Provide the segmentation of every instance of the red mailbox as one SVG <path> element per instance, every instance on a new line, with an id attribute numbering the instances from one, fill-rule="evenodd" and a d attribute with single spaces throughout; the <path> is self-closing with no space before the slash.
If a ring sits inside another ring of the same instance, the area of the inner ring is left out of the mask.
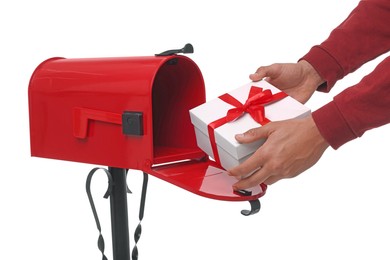
<path id="1" fill-rule="evenodd" d="M 249 201 L 252 207 L 252 211 L 243 211 L 244 216 L 256 213 L 260 207 L 258 200 L 266 191 L 266 185 L 261 185 L 240 193 L 233 192 L 232 185 L 236 180 L 225 172 L 201 150 L 197 146 L 194 130 L 190 120 L 189 110 L 205 102 L 205 87 L 201 71 L 193 61 L 185 56 L 177 55 L 177 49 L 153 56 L 141 57 L 89 58 L 77 59 L 51 58 L 41 63 L 32 74 L 29 87 L 30 137 L 32 156 L 109 166 L 108 176 L 112 183 L 111 206 L 114 260 L 129 259 L 126 187 L 126 169 L 143 170 L 145 179 L 141 204 L 140 219 L 142 219 L 147 179 L 147 173 L 199 195 L 213 199 L 233 201 Z M 90 194 L 88 193 L 99 231 L 100 227 Z M 191 52 L 193 46 L 187 45 L 181 50 L 185 53 Z M 94 169 L 87 178 L 87 188 L 90 182 Z"/>
<path id="2" fill-rule="evenodd" d="M 71 59 L 55 58 L 47 60 L 38 66 L 31 79 L 29 91 L 31 132 L 31 153 L 35 156 L 142 170 L 149 170 L 152 165 L 187 159 L 203 157 L 202 153 L 196 146 L 192 128 L 188 114 L 189 109 L 204 102 L 205 94 L 202 76 L 196 64 L 184 56 L 162 56 L 155 57 L 106 58 L 100 59 Z"/>
<path id="3" fill-rule="evenodd" d="M 236 181 L 222 170 L 197 147 L 193 126 L 190 121 L 188 110 L 205 102 L 205 89 L 202 74 L 197 65 L 188 57 L 176 54 L 164 56 L 69 59 L 61 58 L 52 58 L 45 61 L 37 67 L 30 80 L 29 95 L 31 150 L 32 156 L 57 159 L 129 169 L 138 169 L 200 195 L 215 199 L 244 201 L 260 197 L 264 192 L 264 186 L 252 189 L 252 196 L 242 196 L 233 192 L 231 185 Z"/>

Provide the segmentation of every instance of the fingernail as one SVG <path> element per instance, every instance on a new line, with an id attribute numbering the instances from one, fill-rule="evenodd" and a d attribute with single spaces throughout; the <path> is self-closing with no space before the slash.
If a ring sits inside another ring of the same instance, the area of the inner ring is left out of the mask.
<path id="1" fill-rule="evenodd" d="M 235 137 L 238 138 L 244 138 L 245 135 L 243 134 L 236 134 Z"/>

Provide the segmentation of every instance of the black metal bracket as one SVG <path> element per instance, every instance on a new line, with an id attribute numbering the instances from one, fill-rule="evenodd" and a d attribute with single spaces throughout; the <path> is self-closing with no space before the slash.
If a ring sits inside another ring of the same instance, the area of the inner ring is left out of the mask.
<path id="1" fill-rule="evenodd" d="M 141 199 L 140 203 L 139 216 L 139 223 L 136 228 L 134 235 L 135 246 L 134 247 L 132 253 L 132 260 L 138 260 L 138 249 L 137 244 L 140 238 L 142 231 L 141 221 L 143 220 L 144 214 L 145 205 L 147 188 L 148 182 L 148 175 L 145 171 L 143 174 L 143 181 Z"/>
<path id="2" fill-rule="evenodd" d="M 92 177 L 96 171 L 101 170 L 103 170 L 106 174 L 108 178 L 109 182 L 108 183 L 108 188 L 104 196 L 106 199 L 110 196 L 111 196 L 113 191 L 114 185 L 113 177 L 109 171 L 103 168 L 95 167 L 97 168 L 92 169 L 88 175 L 86 183 L 86 190 L 90 204 L 95 220 L 99 233 L 98 242 L 98 247 L 102 254 L 102 258 L 103 260 L 107 260 L 107 258 L 104 253 L 105 248 L 105 244 L 100 223 L 96 209 L 92 196 L 91 189 L 91 185 Z"/>
<path id="3" fill-rule="evenodd" d="M 247 216 L 253 215 L 259 212 L 261 207 L 260 201 L 257 199 L 258 200 L 253 200 L 249 201 L 250 205 L 251 205 L 251 209 L 249 210 L 242 210 L 241 213 L 242 215 Z"/>
<path id="4" fill-rule="evenodd" d="M 97 167 L 92 169 L 88 175 L 86 185 L 86 189 L 88 197 L 99 233 L 98 242 L 98 247 L 102 254 L 102 259 L 107 260 L 108 258 L 104 255 L 105 245 L 98 216 L 91 192 L 91 183 L 92 177 L 96 171 L 103 170 L 107 175 L 109 182 L 108 188 L 104 196 L 106 199 L 110 196 L 111 214 L 112 244 L 113 248 L 113 260 L 130 260 L 130 250 L 129 235 L 128 220 L 127 197 L 127 193 L 131 193 L 130 189 L 128 188 L 126 178 L 129 169 L 110 167 L 108 169 Z M 145 203 L 148 181 L 148 174 L 144 172 L 144 181 L 143 181 L 139 215 L 139 223 L 134 233 L 135 245 L 132 252 L 132 260 L 138 260 L 138 252 L 137 243 L 139 240 L 142 231 L 141 226 L 141 222 L 144 216 Z"/>
<path id="5" fill-rule="evenodd" d="M 242 215 L 247 216 L 253 215 L 259 212 L 261 208 L 261 205 L 259 200 L 257 199 L 255 200 L 253 200 L 249 201 L 251 208 L 250 210 L 242 210 L 241 213 Z M 252 192 L 247 190 L 239 190 L 235 191 L 236 194 L 244 196 L 251 196 L 252 194 Z"/>
<path id="6" fill-rule="evenodd" d="M 169 56 L 180 53 L 186 54 L 187 53 L 194 53 L 194 49 L 192 45 L 193 44 L 187 43 L 182 49 L 178 49 L 168 50 L 158 54 L 155 54 L 155 56 Z"/>

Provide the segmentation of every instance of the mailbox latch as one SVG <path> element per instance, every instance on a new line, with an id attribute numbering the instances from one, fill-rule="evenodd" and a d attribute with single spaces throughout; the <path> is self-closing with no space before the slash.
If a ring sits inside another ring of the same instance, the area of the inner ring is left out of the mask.
<path id="1" fill-rule="evenodd" d="M 143 112 L 125 111 L 122 115 L 122 126 L 123 134 L 128 135 L 136 135 L 140 136 L 143 135 Z"/>
<path id="2" fill-rule="evenodd" d="M 176 49 L 165 51 L 161 53 L 157 54 L 154 55 L 157 56 L 168 56 L 180 53 L 186 54 L 187 53 L 194 53 L 194 49 L 192 45 L 189 43 L 188 43 L 181 49 Z"/>

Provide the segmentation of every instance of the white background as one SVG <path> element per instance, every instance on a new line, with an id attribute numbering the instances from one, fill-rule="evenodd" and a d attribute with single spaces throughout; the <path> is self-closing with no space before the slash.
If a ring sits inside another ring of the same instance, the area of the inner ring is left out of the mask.
<path id="1" fill-rule="evenodd" d="M 0 5 L 0 163 L 0 258 L 9 260 L 22 259 L 102 259 L 96 245 L 98 235 L 84 188 L 87 174 L 94 165 L 81 164 L 30 157 L 27 89 L 30 77 L 37 64 L 55 55 L 69 58 L 82 57 L 133 56 L 151 55 L 171 48 L 180 48 L 189 41 L 195 48 L 195 53 L 189 56 L 199 65 L 205 79 L 208 100 L 249 81 L 248 76 L 259 66 L 279 62 L 294 62 L 308 51 L 311 46 L 324 40 L 332 29 L 344 19 L 358 1 L 323 0 L 223 1 L 178 1 L 168 0 L 86 1 L 74 0 L 62 1 L 2 1 Z M 347 144 L 336 151 L 329 149 L 317 165 L 296 178 L 282 181 L 269 187 L 267 194 L 262 198 L 262 211 L 255 216 L 245 217 L 239 213 L 241 209 L 248 208 L 248 203 L 215 201 L 195 195 L 153 177 L 150 178 L 142 236 L 138 244 L 140 260 L 155 259 L 311 259 L 390 259 L 388 243 L 390 231 L 389 188 L 390 181 L 388 165 L 389 125 L 366 133 L 363 137 Z M 94 177 L 93 190 L 105 235 L 107 256 L 112 259 L 109 210 L 109 201 L 102 198 L 107 184 L 104 173 L 99 173 Z M 361 77 L 370 72 L 381 59 L 380 57 L 339 82 L 329 94 L 318 93 L 306 104 L 313 110 L 328 102 L 338 92 L 360 81 Z M 131 237 L 138 222 L 137 217 L 142 173 L 132 170 L 127 181 L 134 194 L 129 196 L 129 221 Z"/>

